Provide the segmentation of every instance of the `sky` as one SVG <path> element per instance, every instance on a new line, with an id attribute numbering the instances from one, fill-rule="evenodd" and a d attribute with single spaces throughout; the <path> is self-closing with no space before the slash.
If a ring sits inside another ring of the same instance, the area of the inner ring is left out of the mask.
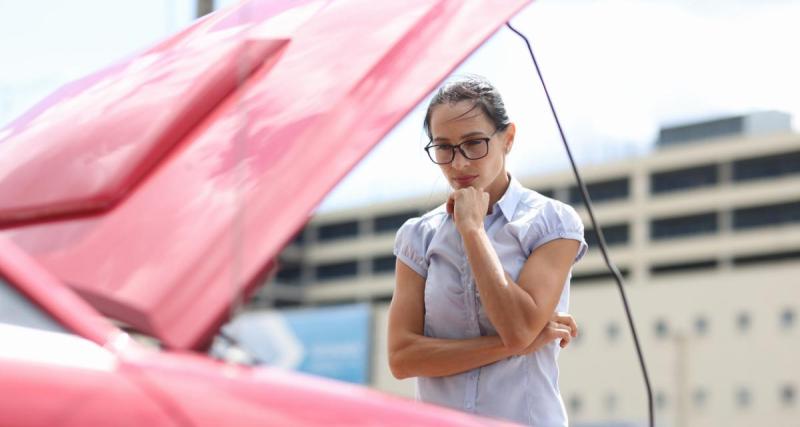
<path id="1" fill-rule="evenodd" d="M 800 56 L 796 54 L 800 33 L 800 0 L 537 0 L 512 19 L 511 23 L 530 38 L 570 144 L 581 167 L 633 156 L 644 156 L 652 149 L 660 126 L 763 110 L 780 110 L 794 115 L 793 127 L 800 130 Z M 194 17 L 193 0 L 0 0 L 0 127 L 22 113 L 59 86 L 127 56 L 188 25 Z M 453 73 L 484 75 L 497 86 L 518 129 L 516 144 L 508 159 L 509 171 L 518 176 L 529 176 L 568 168 L 568 163 L 546 101 L 523 42 L 505 26 Z M 349 174 L 318 208 L 322 212 L 410 196 L 431 196 L 447 189 L 438 167 L 430 163 L 422 149 L 427 142 L 421 128 L 426 99 L 408 116 Z M 220 7 L 233 1 L 218 1 Z"/>

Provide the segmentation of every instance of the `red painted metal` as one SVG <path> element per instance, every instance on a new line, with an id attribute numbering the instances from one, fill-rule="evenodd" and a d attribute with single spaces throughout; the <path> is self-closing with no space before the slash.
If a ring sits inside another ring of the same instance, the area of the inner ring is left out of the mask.
<path id="1" fill-rule="evenodd" d="M 218 12 L 152 49 L 51 96 L 0 134 L 0 176 L 11 178 L 0 180 L 0 221 L 6 221 L 5 235 L 103 313 L 159 338 L 166 346 L 177 349 L 202 348 L 214 334 L 238 297 L 258 283 L 275 257 L 324 196 L 404 115 L 521 7 L 527 0 L 412 0 L 399 2 L 349 1 L 252 1 Z M 233 70 L 239 70 L 232 88 Z"/>
<path id="2" fill-rule="evenodd" d="M 161 351 L 143 347 L 109 322 L 67 287 L 55 279 L 17 248 L 0 237 L 0 277 L 65 327 L 65 332 L 48 332 L 0 323 L 0 336 L 4 340 L 0 352 L 0 423 L 3 427 L 141 426 L 157 427 L 176 426 L 327 426 L 331 424 L 353 426 L 482 426 L 503 424 L 442 408 L 388 396 L 362 387 L 274 368 L 231 365 L 193 352 Z M 19 357 L 18 347 L 34 349 L 33 357 Z"/>
<path id="3" fill-rule="evenodd" d="M 111 207 L 124 197 L 181 139 L 258 67 L 278 55 L 288 39 L 247 39 L 234 34 L 204 43 L 178 47 L 169 51 L 140 55 L 66 86 L 38 108 L 39 115 L 29 115 L 11 124 L 5 141 L 0 147 L 0 172 L 5 177 L 0 183 L 0 226 L 7 227 L 26 222 L 40 222 L 71 216 L 94 213 Z M 42 171 L 48 171 L 46 179 L 42 178 Z"/>
<path id="4" fill-rule="evenodd" d="M 229 365 L 186 350 L 203 348 L 239 297 L 251 291 L 271 269 L 276 256 L 322 198 L 386 133 L 450 71 L 528 1 L 524 0 L 409 0 L 400 2 L 299 0 L 250 0 L 202 19 L 175 36 L 105 70 L 62 88 L 0 132 L 0 271 L 0 276 L 71 332 L 67 335 L 0 324 L 2 336 L 23 337 L 23 341 L 3 342 L 0 359 L 0 426 L 173 425 L 294 425 L 298 426 L 347 425 L 488 425 L 492 422 L 436 407 L 385 396 L 363 388 L 274 369 Z M 164 342 L 167 350 L 144 349 L 104 317 L 100 311 Z"/>
<path id="5" fill-rule="evenodd" d="M 113 340 L 115 334 L 119 333 L 118 329 L 82 299 L 59 281 L 26 254 L 5 239 L 0 238 L 0 278 L 12 284 L 25 284 L 18 286 L 18 290 L 30 300 L 34 301 L 45 311 L 61 324 L 83 337 L 101 345 Z"/>

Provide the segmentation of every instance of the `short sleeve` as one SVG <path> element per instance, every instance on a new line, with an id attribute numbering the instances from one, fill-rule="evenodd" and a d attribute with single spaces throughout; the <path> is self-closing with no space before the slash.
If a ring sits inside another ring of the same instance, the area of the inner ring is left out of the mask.
<path id="1" fill-rule="evenodd" d="M 429 264 L 425 256 L 426 250 L 426 243 L 425 228 L 421 218 L 413 218 L 408 220 L 401 226 L 396 235 L 393 253 L 397 258 L 424 278 L 426 278 Z"/>
<path id="2" fill-rule="evenodd" d="M 529 227 L 523 239 L 523 244 L 528 254 L 544 244 L 557 239 L 569 239 L 578 241 L 580 246 L 573 263 L 578 262 L 585 254 L 588 248 L 584 235 L 584 227 L 578 214 L 571 206 L 557 201 L 548 201 L 532 219 Z"/>

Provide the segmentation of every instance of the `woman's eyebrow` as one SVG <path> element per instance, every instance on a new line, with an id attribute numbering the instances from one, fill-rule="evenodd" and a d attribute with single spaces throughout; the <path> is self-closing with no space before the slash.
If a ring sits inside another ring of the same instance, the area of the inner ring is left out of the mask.
<path id="1" fill-rule="evenodd" d="M 464 140 L 465 139 L 476 136 L 486 136 L 485 132 L 479 131 L 474 131 L 461 135 L 460 140 Z M 433 139 L 436 141 L 449 142 L 449 139 L 445 137 L 437 137 Z"/>
<path id="2" fill-rule="evenodd" d="M 485 133 L 480 131 L 472 131 L 474 132 L 470 132 L 463 135 L 461 137 L 462 140 L 468 138 L 476 136 L 485 136 Z"/>

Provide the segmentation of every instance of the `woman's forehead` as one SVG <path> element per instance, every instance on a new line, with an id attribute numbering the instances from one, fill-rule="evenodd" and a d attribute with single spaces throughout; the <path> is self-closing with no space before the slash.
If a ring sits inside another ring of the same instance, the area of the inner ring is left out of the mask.
<path id="1" fill-rule="evenodd" d="M 457 103 L 446 103 L 437 105 L 432 109 L 431 116 L 431 130 L 434 135 L 441 133 L 448 133 L 455 130 L 461 130 L 465 129 L 474 130 L 482 130 L 486 131 L 491 125 L 490 121 L 479 105 L 466 101 L 462 101 Z"/>

